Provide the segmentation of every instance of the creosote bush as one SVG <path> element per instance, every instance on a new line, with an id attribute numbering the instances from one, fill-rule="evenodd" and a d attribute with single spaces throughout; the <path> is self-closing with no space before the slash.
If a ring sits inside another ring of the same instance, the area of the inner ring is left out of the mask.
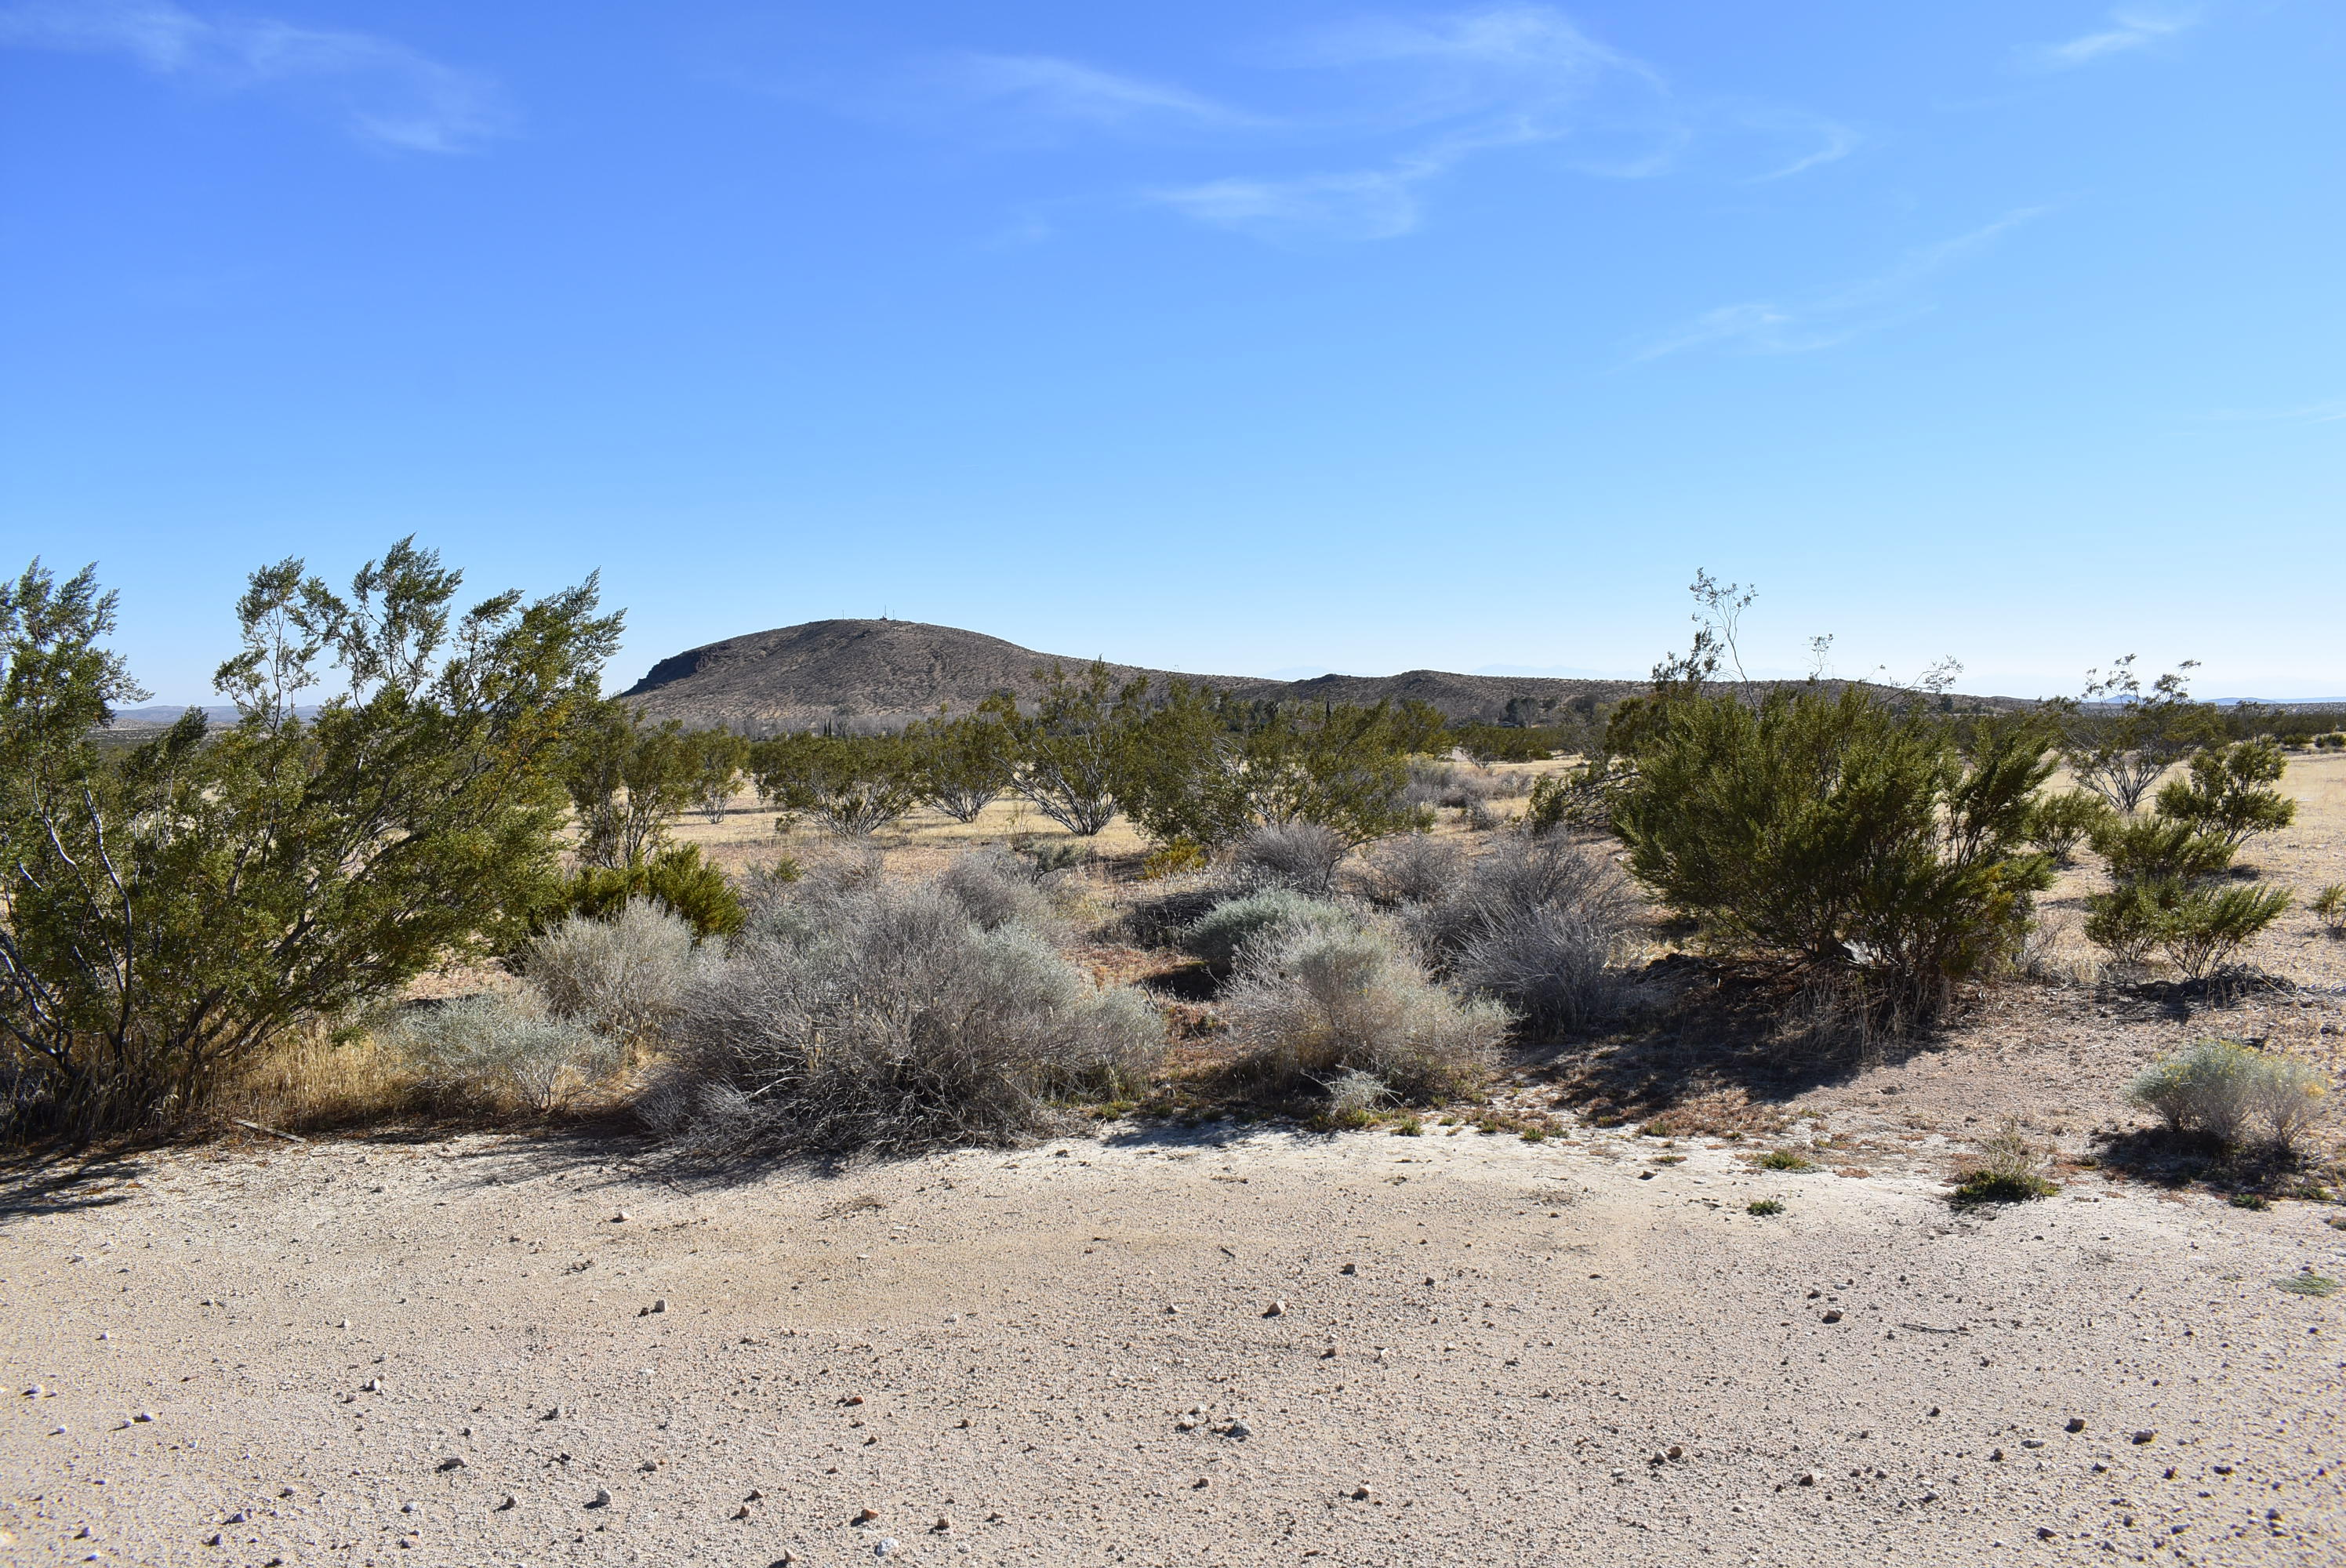
<path id="1" fill-rule="evenodd" d="M 1248 942 L 1240 951 L 1238 972 L 1223 992 L 1217 1007 L 1249 1050 L 1243 1069 L 1275 1090 L 1294 1090 L 1308 1083 L 1323 1085 L 1347 1071 L 1372 1074 L 1402 1100 L 1421 1105 L 1471 1093 L 1486 1079 L 1511 1019 L 1503 1007 L 1485 1000 L 1459 1001 L 1430 979 L 1396 933 L 1381 926 L 1334 927 L 1298 921 Z"/>
<path id="2" fill-rule="evenodd" d="M 2073 790 L 2045 794 L 2036 802 L 2027 816 L 2026 841 L 2064 867 L 2075 864 L 2076 852 L 2099 830 L 2105 830 L 2115 822 L 2116 814 L 2104 799 L 2087 791 Z"/>
<path id="3" fill-rule="evenodd" d="M 2127 1092 L 2130 1100 L 2158 1114 L 2172 1131 L 2198 1134 L 2225 1147 L 2241 1145 L 2252 1136 L 2274 1152 L 2292 1152 L 2324 1111 L 2329 1084 L 2322 1072 L 2309 1063 L 2263 1053 L 2229 1039 L 2204 1040 L 2178 1056 L 2162 1061 L 2137 1078 Z"/>
<path id="4" fill-rule="evenodd" d="M 933 884 L 898 885 L 871 881 L 835 891 L 794 889 L 760 910 L 729 954 L 696 982 L 671 1032 L 672 1064 L 638 1104 L 653 1130 L 703 1155 L 837 1157 L 968 1145 L 1008 1145 L 1058 1128 L 1067 1102 L 1123 1096 L 1143 1084 L 1163 1048 L 1163 1022 L 1145 1000 L 1128 989 L 1099 990 L 1032 931 L 1012 922 L 984 930 L 960 898 Z"/>

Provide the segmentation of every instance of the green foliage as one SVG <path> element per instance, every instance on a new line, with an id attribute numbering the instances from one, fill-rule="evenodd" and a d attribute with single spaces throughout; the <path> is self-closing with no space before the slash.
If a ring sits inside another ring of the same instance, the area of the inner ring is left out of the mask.
<path id="1" fill-rule="evenodd" d="M 690 736 L 691 806 L 713 825 L 721 823 L 733 798 L 740 787 L 750 757 L 750 742 L 726 730 L 706 730 Z"/>
<path id="2" fill-rule="evenodd" d="M 2008 1121 L 2001 1132 L 1981 1143 L 1981 1158 L 1965 1170 L 1951 1198 L 1956 1207 L 2028 1201 L 2051 1196 L 2058 1187 L 2044 1175 L 2047 1152 L 2026 1137 L 2016 1121 Z"/>
<path id="3" fill-rule="evenodd" d="M 579 828 L 579 860 L 591 866 L 621 867 L 639 862 L 663 841 L 668 823 L 692 805 L 702 790 L 705 759 L 699 744 L 676 720 L 648 728 L 627 704 L 612 698 L 594 705 L 573 728 L 565 777 Z"/>
<path id="4" fill-rule="evenodd" d="M 1158 701 L 1132 713 L 1120 786 L 1126 808 L 1140 828 L 1160 844 L 1186 840 L 1210 849 L 1232 844 L 1258 828 L 1305 824 L 1326 829 L 1353 846 L 1407 829 L 1417 821 L 1403 796 L 1408 779 L 1407 757 L 1438 732 L 1420 705 L 1311 708 L 1237 704 L 1177 682 Z"/>
<path id="5" fill-rule="evenodd" d="M 2113 879 L 2120 882 L 2195 880 L 2220 875 L 2231 863 L 2235 848 L 2219 836 L 2200 831 L 2194 824 L 2160 816 L 2121 818 L 2112 814 L 2093 836 L 2094 848 L 2104 859 Z"/>
<path id="6" fill-rule="evenodd" d="M 1131 723 L 1134 711 L 1146 698 L 1145 678 L 1117 688 L 1108 667 L 1096 659 L 1078 680 L 1056 665 L 1035 713 L 1025 716 L 1005 694 L 988 700 L 980 714 L 1000 723 L 1008 744 L 1009 785 L 1046 816 L 1079 837 L 1095 837 L 1112 821 L 1119 807 L 1117 793 L 1131 758 Z"/>
<path id="7" fill-rule="evenodd" d="M 2346 883 L 2332 882 L 2322 887 L 2310 906 L 2312 911 L 2320 921 L 2329 935 L 2335 937 L 2346 937 Z"/>
<path id="8" fill-rule="evenodd" d="M 2084 790 L 2043 794 L 2030 812 L 2026 837 L 2029 844 L 2064 867 L 2074 863 L 2076 850 L 2099 832 L 2106 832 L 2115 823 L 2115 814 L 2104 799 Z"/>
<path id="9" fill-rule="evenodd" d="M 2236 849 L 2249 838 L 2284 828 L 2295 820 L 2297 803 L 2274 788 L 2288 765 L 2280 748 L 2268 740 L 2246 740 L 2200 750 L 2190 759 L 2188 779 L 2170 779 L 2156 796 L 2158 815 L 2191 826 L 2194 830 Z"/>
<path id="10" fill-rule="evenodd" d="M 954 718 L 940 718 L 909 727 L 905 738 L 910 750 L 913 787 L 922 800 L 964 824 L 972 822 L 1011 784 L 1014 733 L 996 714 L 982 713 Z"/>
<path id="11" fill-rule="evenodd" d="M 1616 762 L 1615 819 L 1636 875 L 1721 952 L 1810 968 L 1854 966 L 1881 981 L 1887 1002 L 1908 1017 L 1933 1013 L 1954 983 L 2011 956 L 2029 927 L 2035 893 L 2050 884 L 2049 864 L 2024 848 L 2038 788 L 2051 772 L 2048 733 L 2025 715 L 1983 719 L 1965 729 L 1915 713 L 1897 714 L 1859 688 L 1776 690 L 1756 705 L 1678 686 L 1615 711 L 1615 740 L 1630 749 Z"/>
<path id="12" fill-rule="evenodd" d="M 776 828 L 786 830 L 800 817 L 811 818 L 831 832 L 863 838 L 902 818 L 920 802 L 913 750 L 902 738 L 882 736 L 842 736 L 801 733 L 759 741 L 751 748 L 750 767 L 760 798 L 782 810 Z"/>
<path id="13" fill-rule="evenodd" d="M 1761 1168 L 1778 1171 L 1809 1171 L 1816 1168 L 1814 1163 L 1791 1150 L 1772 1150 L 1758 1162 Z"/>
<path id="14" fill-rule="evenodd" d="M 557 872 L 566 767 L 577 726 L 594 708 L 597 670 L 617 639 L 620 618 L 597 615 L 595 580 L 532 604 L 510 591 L 454 614 L 461 575 L 403 539 L 338 594 L 292 559 L 255 573 L 237 607 L 244 647 L 216 677 L 241 720 L 215 736 L 198 711 L 110 768 L 102 765 L 89 728 L 132 689 L 117 661 L 96 647 L 113 624 L 113 604 L 86 572 L 61 587 L 36 565 L 0 593 L 0 642 L 9 667 L 0 699 L 0 1031 L 12 1061 L 14 1129 L 90 1134 L 178 1115 L 199 1106 L 224 1070 L 298 1026 L 343 1019 L 441 962 L 509 950 Z M 306 722 L 294 706 L 331 658 L 348 686 Z"/>
<path id="15" fill-rule="evenodd" d="M 552 897 L 540 905 L 536 924 L 544 930 L 572 915 L 600 921 L 614 919 L 635 899 L 648 899 L 689 922 L 698 937 L 730 935 L 742 928 L 746 915 L 742 901 L 729 880 L 715 866 L 705 861 L 699 846 L 683 843 L 657 851 L 649 858 L 621 867 L 585 866 L 561 883 Z"/>
<path id="16" fill-rule="evenodd" d="M 2212 736 L 2218 722 L 2212 708 L 2189 697 L 2188 673 L 2198 661 L 2187 661 L 2176 670 L 2158 676 L 2147 693 L 2134 667 L 2134 654 L 2116 659 L 2108 672 L 2088 672 L 2085 705 L 2066 705 L 2066 728 L 2064 755 L 2078 782 L 2120 811 L 2132 815 L 2164 772 Z"/>
<path id="17" fill-rule="evenodd" d="M 2229 885 L 2222 881 L 2238 844 L 2226 825 L 2248 820 L 2260 809 L 2223 793 L 2229 782 L 2245 779 L 2252 793 L 2263 760 L 2252 758 L 2239 772 L 2218 753 L 2218 761 L 2202 774 L 2195 759 L 2195 785 L 2171 784 L 2161 794 L 2159 809 L 2154 815 L 2107 819 L 2094 834 L 2095 849 L 2104 857 L 2116 886 L 2088 899 L 2085 933 L 2122 962 L 2141 962 L 2154 948 L 2163 951 L 2188 980 L 2199 980 L 2229 962 L 2286 909 L 2290 899 L 2284 889 Z M 2169 815 L 2169 803 L 2215 814 Z"/>
<path id="18" fill-rule="evenodd" d="M 1785 1213 L 1785 1206 L 1779 1200 L 1763 1198 L 1752 1201 L 1747 1205 L 1747 1212 L 1756 1217 L 1771 1217 Z"/>

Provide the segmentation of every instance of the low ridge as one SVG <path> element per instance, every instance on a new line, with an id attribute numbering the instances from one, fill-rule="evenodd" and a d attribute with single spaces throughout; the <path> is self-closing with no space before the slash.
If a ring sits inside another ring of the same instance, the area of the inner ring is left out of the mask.
<path id="1" fill-rule="evenodd" d="M 813 622 L 724 639 L 662 659 L 625 695 L 649 718 L 762 734 L 834 725 L 851 729 L 890 730 L 947 708 L 965 713 L 997 691 L 1008 690 L 1026 704 L 1040 697 L 1053 666 L 1079 672 L 1089 658 L 1043 653 L 968 630 L 900 620 L 838 619 Z M 1178 672 L 1110 664 L 1119 683 L 1143 674 L 1158 682 L 1179 679 L 1252 698 L 1362 704 L 1411 698 L 1428 702 L 1450 718 L 1497 720 L 1512 697 L 1563 704 L 1576 697 L 1612 699 L 1642 688 L 1637 682 L 1460 675 L 1420 669 L 1389 677 L 1323 676 L 1298 682 Z"/>

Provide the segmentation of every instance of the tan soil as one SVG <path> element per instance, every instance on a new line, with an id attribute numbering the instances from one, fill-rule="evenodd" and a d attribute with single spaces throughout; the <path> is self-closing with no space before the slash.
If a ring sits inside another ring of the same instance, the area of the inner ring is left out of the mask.
<path id="1" fill-rule="evenodd" d="M 816 1178 L 692 1186 L 594 1143 L 317 1144 L 156 1156 L 48 1196 L 20 1191 L 0 1239 L 0 1350 L 14 1377 L 0 1437 L 10 1561 L 156 1563 L 842 1563 L 892 1539 L 908 1563 L 1790 1563 L 2151 1561 L 2324 1565 L 2346 1558 L 2339 1404 L 2346 1303 L 2279 1289 L 2301 1270 L 2346 1275 L 2346 1237 L 2303 1203 L 2256 1213 L 2076 1177 L 2056 1199 L 1975 1218 L 1953 1215 L 1931 1176 L 1756 1172 L 1729 1145 L 1658 1145 L 1599 1132 L 1537 1145 L 1494 1136 L 1203 1131 L 950 1156 Z"/>

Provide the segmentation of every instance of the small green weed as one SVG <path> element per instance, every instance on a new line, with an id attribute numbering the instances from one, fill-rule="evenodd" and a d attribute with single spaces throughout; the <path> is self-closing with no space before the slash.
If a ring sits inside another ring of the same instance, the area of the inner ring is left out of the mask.
<path id="1" fill-rule="evenodd" d="M 2318 1298 L 2326 1298 L 2338 1290 L 2339 1283 L 2336 1279 L 2310 1273 L 2302 1273 L 2276 1279 L 2275 1283 L 2280 1289 L 2294 1294 Z"/>
<path id="2" fill-rule="evenodd" d="M 2233 1193 L 2229 1201 L 2233 1207 L 2252 1210 L 2269 1210 L 2272 1207 L 2270 1199 L 2262 1194 L 2251 1192 Z"/>
<path id="3" fill-rule="evenodd" d="M 1779 1149 L 1770 1152 L 1758 1162 L 1761 1168 L 1780 1171 L 1805 1171 L 1816 1168 L 1813 1162 L 1790 1150 Z"/>
<path id="4" fill-rule="evenodd" d="M 2057 1189 L 2053 1182 L 2034 1174 L 1982 1170 L 1966 1176 L 1951 1196 L 1956 1207 L 1966 1207 L 1996 1203 L 2015 1203 L 2048 1197 Z"/>
<path id="5" fill-rule="evenodd" d="M 1774 1199 L 1759 1199 L 1749 1203 L 1747 1210 L 1749 1214 L 1760 1217 L 1780 1215 L 1785 1211 L 1783 1204 Z"/>

